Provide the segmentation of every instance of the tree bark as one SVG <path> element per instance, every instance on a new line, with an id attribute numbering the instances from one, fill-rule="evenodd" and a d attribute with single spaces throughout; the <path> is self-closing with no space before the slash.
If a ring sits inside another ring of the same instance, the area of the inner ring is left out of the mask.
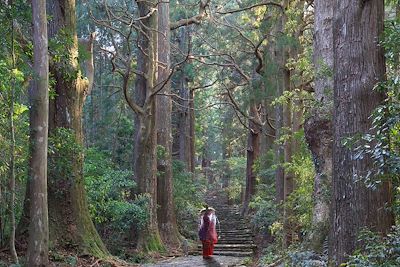
<path id="1" fill-rule="evenodd" d="M 279 44 L 278 40 L 275 40 L 275 42 L 271 48 L 271 57 L 272 61 L 275 66 L 273 78 L 270 83 L 276 90 L 275 96 L 278 97 L 282 96 L 284 91 L 289 87 L 289 82 L 287 78 L 287 70 L 285 66 L 288 58 L 288 54 L 287 51 L 283 45 Z M 284 151 L 284 145 L 276 141 L 275 148 L 275 159 L 277 167 L 275 173 L 276 204 L 282 204 L 285 198 L 285 194 L 284 190 L 285 186 L 285 174 L 283 166 L 285 156 Z M 282 137 L 283 133 L 284 119 L 284 109 L 282 104 L 277 104 L 275 107 L 275 139 L 278 140 Z M 286 22 L 286 16 L 282 15 L 277 21 L 275 27 L 272 31 L 272 34 L 277 34 L 277 39 L 284 38 L 283 35 L 284 26 Z"/>
<path id="2" fill-rule="evenodd" d="M 255 164 L 259 157 L 260 153 L 261 129 L 262 128 L 253 121 L 251 119 L 249 122 L 249 128 L 247 150 L 247 155 L 246 178 L 246 186 L 244 198 L 243 209 L 242 213 L 247 214 L 249 210 L 249 205 L 251 198 L 255 195 L 257 182 L 256 179 L 256 174 L 254 170 Z M 258 118 L 259 116 L 257 108 L 257 104 L 253 103 L 250 108 L 250 112 L 249 113 L 250 117 L 254 118 Z"/>
<path id="3" fill-rule="evenodd" d="M 179 113 L 178 133 L 179 153 L 179 159 L 185 163 L 187 171 L 191 171 L 192 170 L 191 166 L 192 162 L 191 157 L 191 129 L 190 125 L 191 121 L 190 96 L 190 92 L 188 86 L 188 78 L 185 72 L 185 64 L 179 76 L 179 95 L 181 99 L 179 101 L 180 106 L 178 107 Z M 183 27 L 179 29 L 179 48 L 183 53 L 187 53 L 189 49 L 189 31 L 187 27 Z"/>
<path id="4" fill-rule="evenodd" d="M 311 115 L 306 119 L 304 127 L 305 137 L 312 154 L 316 173 L 314 180 L 312 229 L 309 238 L 311 249 L 318 252 L 322 252 L 323 248 L 323 244 L 327 237 L 329 232 L 329 219 L 330 191 L 332 176 L 332 129 L 333 81 L 332 77 L 333 65 L 333 34 L 332 30 L 333 8 L 332 2 L 321 0 L 315 0 L 314 45 L 314 58 L 313 58 L 315 69 L 314 89 L 315 105 L 311 111 Z"/>
<path id="5" fill-rule="evenodd" d="M 360 134 L 370 133 L 372 124 L 370 116 L 372 111 L 385 99 L 383 94 L 373 90 L 375 84 L 384 79 L 385 71 L 384 53 L 378 42 L 383 30 L 384 10 L 384 1 L 364 1 L 336 0 L 333 7 L 334 13 L 333 31 L 334 49 L 334 104 L 333 123 L 334 127 L 333 160 L 332 224 L 329 254 L 332 264 L 338 266 L 347 260 L 357 246 L 357 239 L 360 229 L 367 227 L 371 230 L 384 234 L 388 233 L 394 222 L 392 213 L 388 209 L 391 203 L 391 186 L 390 182 L 384 182 L 376 189 L 367 188 L 361 178 L 366 176 L 368 172 L 374 173 L 375 167 L 370 156 L 366 155 L 361 159 L 356 157 L 354 150 L 343 145 L 344 139 Z"/>
<path id="6" fill-rule="evenodd" d="M 158 176 L 157 180 L 158 224 L 161 237 L 165 244 L 174 247 L 178 247 L 179 243 L 179 231 L 178 233 L 173 196 L 172 158 L 172 138 L 171 125 L 172 105 L 170 96 L 167 95 L 171 93 L 169 77 L 171 71 L 170 66 L 170 35 L 169 6 L 168 2 L 158 3 L 158 71 L 157 84 L 164 87 L 160 90 L 160 94 L 168 94 L 156 96 L 156 114 L 157 142 L 158 148 L 163 150 L 158 156 L 157 163 Z"/>
<path id="7" fill-rule="evenodd" d="M 136 1 L 137 3 L 140 17 L 147 17 L 141 21 L 138 36 L 138 43 L 140 47 L 137 51 L 137 71 L 145 75 L 138 75 L 135 83 L 136 101 L 143 111 L 136 113 L 136 125 L 134 154 L 134 171 L 138 184 L 139 193 L 147 195 L 149 199 L 148 207 L 149 217 L 149 221 L 138 233 L 138 249 L 145 251 L 152 251 L 161 250 L 163 246 L 158 228 L 157 209 L 157 157 L 156 153 L 157 149 L 156 112 L 154 90 L 157 90 L 157 67 L 158 53 L 157 49 L 158 43 L 158 16 L 157 11 L 151 12 L 157 5 L 157 0 L 150 1 Z"/>
<path id="8" fill-rule="evenodd" d="M 62 62 L 51 65 L 50 69 L 56 81 L 55 87 L 56 95 L 55 99 L 50 102 L 49 131 L 51 135 L 57 134 L 59 129 L 69 129 L 72 134 L 72 142 L 82 148 L 83 144 L 82 113 L 85 99 L 91 88 L 92 81 L 89 80 L 93 75 L 88 75 L 89 81 L 82 77 L 78 63 L 78 40 L 76 32 L 76 11 L 75 0 L 55 0 L 47 3 L 48 13 L 53 15 L 49 23 L 49 38 L 65 38 L 65 48 L 68 52 L 68 57 Z M 60 167 L 63 163 L 58 159 L 68 157 L 70 165 L 64 173 L 53 169 L 49 173 L 49 205 L 50 237 L 53 245 L 70 248 L 75 247 L 81 251 L 99 257 L 104 257 L 108 252 L 96 230 L 89 214 L 83 177 L 83 151 L 79 151 L 75 155 L 53 155 L 50 160 Z"/>
<path id="9" fill-rule="evenodd" d="M 27 256 L 27 266 L 48 266 L 49 240 L 48 209 L 47 188 L 47 160 L 48 138 L 48 122 L 49 100 L 48 96 L 49 76 L 48 44 L 47 33 L 46 0 L 32 0 L 33 26 L 34 64 L 34 71 L 36 79 L 33 81 L 30 96 L 30 130 L 31 128 L 30 143 L 31 143 L 29 176 L 30 182 L 30 217 L 29 236 Z"/>

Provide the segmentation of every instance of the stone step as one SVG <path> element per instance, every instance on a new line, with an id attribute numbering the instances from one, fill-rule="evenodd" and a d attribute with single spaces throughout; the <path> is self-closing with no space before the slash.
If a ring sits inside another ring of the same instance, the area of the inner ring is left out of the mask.
<path id="1" fill-rule="evenodd" d="M 240 233 L 251 232 L 250 229 L 243 227 L 239 228 L 229 227 L 221 227 L 223 226 L 219 227 L 217 226 L 216 230 L 222 232 L 227 232 Z"/>
<path id="2" fill-rule="evenodd" d="M 218 243 L 221 244 L 254 244 L 253 240 L 219 240 Z"/>
<path id="3" fill-rule="evenodd" d="M 218 243 L 222 243 L 237 244 L 242 244 L 246 243 L 244 244 L 254 243 L 252 239 L 251 238 L 245 239 L 246 238 L 236 239 L 231 239 L 233 238 L 227 239 L 222 238 L 218 240 Z"/>
<path id="4" fill-rule="evenodd" d="M 256 247 L 254 244 L 222 244 L 219 243 L 215 244 L 215 249 L 224 250 L 251 250 Z M 202 249 L 202 245 L 200 244 L 198 244 L 198 248 Z"/>
<path id="5" fill-rule="evenodd" d="M 230 249 L 223 249 L 225 248 L 219 249 L 215 248 L 214 251 L 217 252 L 222 252 L 226 251 L 233 252 L 242 252 L 253 253 L 254 251 L 254 249 L 253 248 L 243 249 L 238 249 L 234 248 Z M 202 250 L 200 247 L 198 251 L 199 251 L 201 254 Z"/>
<path id="6" fill-rule="evenodd" d="M 223 256 L 240 257 L 252 257 L 253 253 L 254 252 L 250 252 L 232 251 L 214 251 L 214 254 L 212 255 Z M 200 251 L 194 251 L 188 254 L 192 255 L 200 255 L 203 253 Z"/>
<path id="7" fill-rule="evenodd" d="M 251 239 L 219 239 L 218 242 L 220 244 L 247 244 L 245 245 L 249 244 L 253 244 L 255 242 Z"/>
<path id="8" fill-rule="evenodd" d="M 224 234 L 225 235 L 252 235 L 252 232 L 250 231 L 235 231 L 223 229 L 217 229 L 218 234 L 220 235 Z"/>
<path id="9" fill-rule="evenodd" d="M 253 252 L 248 251 L 242 252 L 244 251 L 224 251 L 214 250 L 214 255 L 226 256 L 239 257 L 251 257 L 253 254 Z"/>
<path id="10" fill-rule="evenodd" d="M 206 199 L 208 204 L 216 210 L 216 214 L 220 223 L 217 227 L 217 231 L 219 236 L 219 240 L 214 249 L 214 255 L 238 257 L 250 257 L 253 255 L 253 251 L 256 247 L 253 241 L 253 233 L 249 227 L 248 218 L 244 218 L 241 214 L 241 207 L 238 205 L 227 205 L 226 192 L 210 192 Z M 199 255 L 201 255 L 201 244 L 197 245 Z"/>
<path id="11" fill-rule="evenodd" d="M 249 233 L 248 234 L 232 233 L 227 233 L 219 232 L 218 235 L 220 238 L 253 238 L 253 235 Z"/>
<path id="12" fill-rule="evenodd" d="M 251 231 L 249 227 L 245 225 L 231 224 L 222 224 L 222 223 L 219 225 L 217 225 L 217 229 L 218 228 L 224 229 L 223 228 L 227 230 L 234 230 L 238 231 L 247 230 Z"/>
<path id="13" fill-rule="evenodd" d="M 246 226 L 230 225 L 225 225 L 221 224 L 223 225 L 217 225 L 217 230 L 219 229 L 229 231 L 234 231 L 238 232 L 243 231 L 252 231 Z"/>
<path id="14" fill-rule="evenodd" d="M 239 209 L 224 208 L 220 208 L 216 207 L 215 210 L 217 215 L 223 216 L 227 214 L 236 214 L 240 216 L 241 216 L 241 210 Z"/>
<path id="15" fill-rule="evenodd" d="M 249 233 L 249 234 L 233 233 L 221 233 L 223 232 L 219 233 L 219 236 L 222 238 L 239 238 L 237 237 L 246 238 L 253 238 L 253 235 Z"/>

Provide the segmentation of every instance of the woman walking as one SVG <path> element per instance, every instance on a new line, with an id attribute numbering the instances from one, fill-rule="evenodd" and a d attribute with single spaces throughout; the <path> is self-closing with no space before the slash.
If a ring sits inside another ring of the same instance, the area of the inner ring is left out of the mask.
<path id="1" fill-rule="evenodd" d="M 218 239 L 216 230 L 217 218 L 215 214 L 215 209 L 211 208 L 206 205 L 205 207 L 206 208 L 201 211 L 200 218 L 199 233 L 199 237 L 202 242 L 203 252 L 203 258 L 206 259 L 210 259 L 213 254 L 214 246 L 216 242 L 217 244 Z"/>

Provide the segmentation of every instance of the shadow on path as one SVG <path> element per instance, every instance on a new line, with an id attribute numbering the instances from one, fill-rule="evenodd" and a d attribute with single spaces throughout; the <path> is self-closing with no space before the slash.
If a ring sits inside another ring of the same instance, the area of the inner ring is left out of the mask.
<path id="1" fill-rule="evenodd" d="M 207 259 L 203 259 L 203 262 L 205 266 L 210 267 L 220 267 L 222 266 L 216 259 L 212 257 L 213 258 Z"/>
<path id="2" fill-rule="evenodd" d="M 187 257 L 180 257 L 153 264 L 146 264 L 141 266 L 146 267 L 226 267 L 241 266 L 245 266 L 243 262 L 245 258 L 232 257 L 226 256 L 215 256 L 210 259 L 203 259 L 202 256 L 189 256 Z"/>

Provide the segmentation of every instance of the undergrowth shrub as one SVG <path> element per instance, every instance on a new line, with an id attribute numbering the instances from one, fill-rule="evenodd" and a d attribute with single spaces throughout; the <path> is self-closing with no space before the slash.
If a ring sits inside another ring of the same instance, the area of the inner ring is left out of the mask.
<path id="1" fill-rule="evenodd" d="M 295 189 L 289 196 L 285 204 L 286 208 L 292 211 L 290 217 L 288 218 L 290 223 L 295 226 L 295 231 L 297 230 L 301 240 L 311 230 L 313 203 L 313 192 L 315 171 L 314 170 L 314 166 L 311 155 L 308 151 L 304 149 L 295 154 L 292 158 L 292 162 L 285 164 L 285 171 L 293 173 L 295 178 Z"/>
<path id="2" fill-rule="evenodd" d="M 254 213 L 254 214 L 251 220 L 252 223 L 258 231 L 265 232 L 270 232 L 269 228 L 272 224 L 278 220 L 278 212 L 276 203 L 275 198 L 275 176 L 273 162 L 273 152 L 269 150 L 269 152 L 261 156 L 255 164 L 254 169 L 257 176 L 258 183 L 257 188 L 257 192 L 250 202 L 249 206 Z"/>
<path id="3" fill-rule="evenodd" d="M 84 169 L 85 183 L 88 197 L 89 211 L 99 231 L 109 244 L 119 240 L 126 235 L 129 231 L 133 224 L 138 230 L 148 222 L 149 216 L 147 211 L 148 197 L 144 195 L 131 196 L 137 184 L 132 179 L 133 175 L 131 171 L 118 169 L 116 165 L 104 153 L 92 148 L 87 150 L 86 153 Z"/>
<path id="4" fill-rule="evenodd" d="M 372 232 L 368 230 L 363 230 L 360 235 L 358 241 L 363 245 L 358 249 L 357 249 L 348 262 L 343 266 L 352 267 L 371 267 L 380 266 L 391 267 L 400 266 L 400 226 L 395 226 L 392 231 L 387 237 L 383 237 L 376 233 Z"/>
<path id="5" fill-rule="evenodd" d="M 252 224 L 260 231 L 269 231 L 272 224 L 278 220 L 278 213 L 277 206 L 273 197 L 274 194 L 271 195 L 269 192 L 274 192 L 273 188 L 266 184 L 262 184 L 257 187 L 259 192 L 252 200 L 249 204 L 250 208 L 256 210 L 251 220 Z"/>

